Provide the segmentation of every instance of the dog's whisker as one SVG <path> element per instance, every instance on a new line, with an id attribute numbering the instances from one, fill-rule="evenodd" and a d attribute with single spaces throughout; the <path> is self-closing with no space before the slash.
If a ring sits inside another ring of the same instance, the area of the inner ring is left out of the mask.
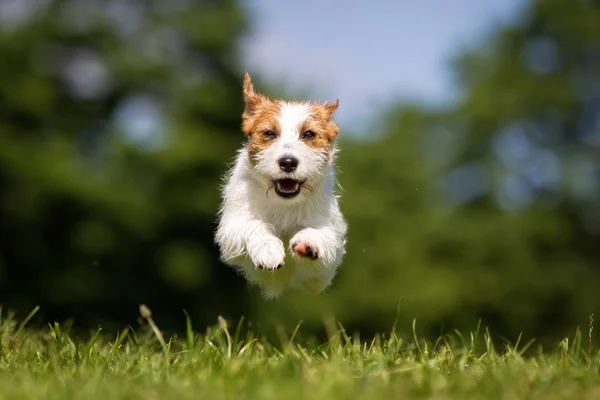
<path id="1" fill-rule="evenodd" d="M 269 191 L 272 189 L 274 189 L 275 185 L 269 185 L 267 188 L 267 190 L 265 194 L 265 197 L 269 198 L 268 197 Z"/>
<path id="2" fill-rule="evenodd" d="M 304 184 L 303 187 L 310 192 L 314 194 L 315 192 L 313 187 L 309 184 Z"/>

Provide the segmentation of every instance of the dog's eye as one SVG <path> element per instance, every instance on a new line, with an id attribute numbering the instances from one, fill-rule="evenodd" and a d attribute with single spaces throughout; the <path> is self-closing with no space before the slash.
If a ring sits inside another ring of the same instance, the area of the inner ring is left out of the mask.
<path id="1" fill-rule="evenodd" d="M 272 131 L 268 130 L 264 132 L 263 131 L 263 135 L 269 138 L 275 138 L 276 136 L 276 134 Z"/>
<path id="2" fill-rule="evenodd" d="M 301 137 L 304 140 L 309 140 L 314 138 L 315 137 L 315 133 L 312 131 L 308 130 L 304 132 Z"/>

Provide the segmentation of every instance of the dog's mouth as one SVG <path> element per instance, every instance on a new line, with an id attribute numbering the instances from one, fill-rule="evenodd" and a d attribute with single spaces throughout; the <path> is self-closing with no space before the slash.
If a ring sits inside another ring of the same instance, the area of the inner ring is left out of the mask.
<path id="1" fill-rule="evenodd" d="M 287 198 L 292 198 L 296 196 L 300 193 L 301 188 L 305 181 L 300 181 L 292 179 L 288 179 L 284 179 L 274 180 L 274 185 L 275 191 L 280 197 Z"/>

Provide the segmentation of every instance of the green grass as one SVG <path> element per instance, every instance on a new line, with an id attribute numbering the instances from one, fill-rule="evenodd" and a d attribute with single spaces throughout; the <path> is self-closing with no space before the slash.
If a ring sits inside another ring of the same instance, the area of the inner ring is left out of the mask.
<path id="1" fill-rule="evenodd" d="M 69 336 L 69 327 L 55 324 L 42 331 L 30 331 L 25 326 L 28 318 L 20 322 L 9 316 L 0 317 L 0 399 L 163 399 L 396 399 L 417 398 L 440 399 L 600 399 L 599 353 L 592 350 L 592 327 L 583 335 L 578 331 L 569 339 L 562 340 L 549 352 L 537 351 L 528 343 L 511 346 L 495 344 L 486 332 L 475 332 L 464 337 L 457 333 L 431 342 L 416 337 L 402 338 L 391 333 L 367 342 L 349 336 L 338 326 L 328 323 L 329 341 L 321 344 L 300 343 L 292 334 L 275 345 L 250 334 L 239 335 L 241 325 L 231 327 L 222 319 L 203 334 L 194 333 L 188 319 L 187 335 L 181 338 L 164 339 L 153 322 L 149 310 L 141 308 L 147 323 L 135 330 L 128 328 L 108 341 L 99 329 L 86 340 L 76 340 Z"/>

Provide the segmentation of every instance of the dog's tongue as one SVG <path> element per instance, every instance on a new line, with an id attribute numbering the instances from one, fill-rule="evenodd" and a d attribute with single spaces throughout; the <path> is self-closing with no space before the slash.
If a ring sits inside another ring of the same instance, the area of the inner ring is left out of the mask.
<path id="1" fill-rule="evenodd" d="M 292 192 L 296 191 L 298 185 L 297 181 L 296 181 L 292 179 L 282 179 L 277 182 L 279 189 L 279 190 L 287 192 Z"/>

